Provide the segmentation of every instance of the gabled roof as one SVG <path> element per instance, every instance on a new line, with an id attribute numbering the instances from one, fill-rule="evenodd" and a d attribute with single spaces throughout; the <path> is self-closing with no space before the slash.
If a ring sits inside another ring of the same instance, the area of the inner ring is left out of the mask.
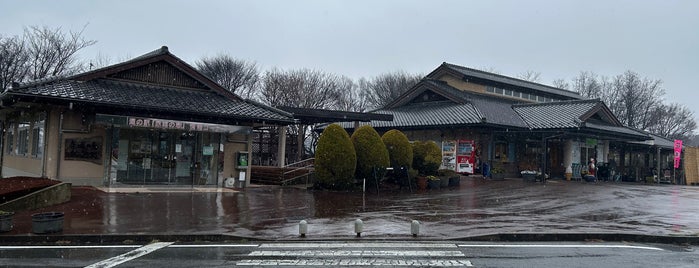
<path id="1" fill-rule="evenodd" d="M 474 116 L 471 118 L 461 118 L 454 120 L 446 120 L 447 124 L 451 124 L 457 122 L 464 124 L 480 123 L 508 127 L 517 127 L 526 128 L 527 126 L 523 120 L 511 107 L 514 102 L 513 100 L 499 98 L 487 95 L 464 91 L 455 88 L 440 80 L 428 79 L 424 79 L 396 100 L 377 112 L 384 112 L 394 114 L 394 121 L 399 120 L 395 113 L 397 111 L 403 111 L 407 112 L 414 111 L 414 115 L 407 117 L 416 122 L 431 122 L 443 118 L 464 116 L 460 113 L 441 113 L 445 111 L 437 109 L 431 106 L 445 106 L 450 108 L 462 106 L 468 108 L 462 108 L 464 113 L 467 109 L 468 116 Z M 410 103 L 427 91 L 433 92 L 444 97 L 449 101 L 433 102 L 427 103 L 423 105 L 417 105 Z"/>
<path id="2" fill-rule="evenodd" d="M 571 99 L 585 99 L 584 97 L 575 92 L 562 89 L 546 85 L 515 78 L 470 68 L 454 64 L 444 62 L 437 68 L 430 73 L 425 77 L 437 79 L 440 76 L 447 73 L 464 80 L 471 80 L 476 79 L 494 82 L 508 85 L 520 88 L 524 88 Z"/>
<path id="3" fill-rule="evenodd" d="M 256 102 L 244 100 L 215 83 L 170 53 L 164 47 L 131 60 L 99 69 L 67 77 L 60 77 L 36 81 L 19 86 L 14 86 L 0 95 L 0 99 L 6 101 L 5 105 L 18 101 L 30 102 L 63 103 L 72 102 L 108 111 L 115 110 L 145 114 L 156 113 L 169 114 L 173 116 L 192 116 L 202 120 L 222 122 L 241 121 L 291 123 L 293 119 L 291 114 Z"/>
<path id="4" fill-rule="evenodd" d="M 167 46 L 161 46 L 163 47 L 127 61 L 67 77 L 67 79 L 81 81 L 88 81 L 101 78 L 107 78 L 116 74 L 150 64 L 161 62 L 165 62 L 191 78 L 202 84 L 221 95 L 239 100 L 243 99 L 224 88 L 214 81 L 199 72 L 193 67 L 171 53 Z"/>
<path id="5" fill-rule="evenodd" d="M 613 126 L 622 126 L 611 113 L 607 107 L 597 98 L 592 100 L 570 101 L 563 101 L 532 104 L 521 104 L 513 105 L 513 109 L 518 113 L 531 129 L 566 128 L 576 128 L 581 126 L 584 121 L 596 114 L 601 114 L 601 118 Z"/>
<path id="6" fill-rule="evenodd" d="M 414 86 L 393 101 L 386 105 L 384 108 L 389 109 L 398 107 L 406 104 L 412 101 L 417 97 L 427 91 L 433 92 L 455 103 L 464 103 L 461 91 L 448 85 L 446 82 L 434 79 L 423 79 Z"/>

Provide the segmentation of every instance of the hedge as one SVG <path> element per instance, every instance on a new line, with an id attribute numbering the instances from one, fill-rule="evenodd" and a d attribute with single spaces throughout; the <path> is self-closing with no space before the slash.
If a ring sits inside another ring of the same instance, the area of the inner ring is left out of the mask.
<path id="1" fill-rule="evenodd" d="M 383 178 L 387 168 L 390 164 L 388 151 L 381 138 L 374 128 L 368 125 L 357 128 L 351 138 L 355 148 L 357 158 L 356 179 L 367 179 L 368 182 L 374 182 L 374 176 L 379 179 Z M 377 173 L 373 173 L 375 169 Z"/>
<path id="2" fill-rule="evenodd" d="M 339 190 L 349 189 L 353 187 L 355 181 L 354 178 L 356 168 L 357 158 L 354 147 L 347 132 L 342 127 L 337 124 L 331 124 L 320 135 L 316 149 L 315 158 L 315 169 L 317 181 L 320 187 Z"/>
<path id="3" fill-rule="evenodd" d="M 400 131 L 395 129 L 387 132 L 381 137 L 388 151 L 390 162 L 391 167 L 400 167 L 404 166 L 410 168 L 412 167 L 413 159 L 413 149 L 406 135 Z"/>

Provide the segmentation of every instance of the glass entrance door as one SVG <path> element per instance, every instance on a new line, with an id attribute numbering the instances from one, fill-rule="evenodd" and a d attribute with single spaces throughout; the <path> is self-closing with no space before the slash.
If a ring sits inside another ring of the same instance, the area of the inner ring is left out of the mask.
<path id="1" fill-rule="evenodd" d="M 195 145 L 194 134 L 183 132 L 156 132 L 154 139 L 155 146 L 152 157 L 153 161 L 152 166 L 152 182 L 159 184 L 191 185 L 193 182 L 192 178 L 193 158 L 193 153 Z"/>

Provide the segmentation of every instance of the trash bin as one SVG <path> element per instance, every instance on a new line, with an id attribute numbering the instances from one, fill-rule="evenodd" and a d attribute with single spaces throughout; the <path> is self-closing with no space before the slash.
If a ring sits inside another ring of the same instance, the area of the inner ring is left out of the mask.
<path id="1" fill-rule="evenodd" d="M 44 213 L 32 214 L 32 232 L 38 234 L 61 232 L 63 229 L 64 217 L 64 213 L 60 212 L 48 212 Z"/>
<path id="2" fill-rule="evenodd" d="M 490 175 L 490 168 L 488 163 L 484 162 L 483 165 L 482 171 L 482 175 L 485 177 L 489 177 Z"/>
<path id="3" fill-rule="evenodd" d="M 0 211 L 0 232 L 8 232 L 12 230 L 13 228 L 13 217 L 14 213 L 10 212 Z"/>

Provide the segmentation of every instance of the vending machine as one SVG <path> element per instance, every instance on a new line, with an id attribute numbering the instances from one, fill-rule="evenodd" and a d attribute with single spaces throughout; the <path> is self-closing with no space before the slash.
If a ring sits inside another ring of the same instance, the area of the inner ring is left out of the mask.
<path id="1" fill-rule="evenodd" d="M 457 145 L 456 166 L 456 172 L 464 174 L 474 174 L 475 167 L 476 163 L 475 142 L 472 140 L 459 140 Z"/>

